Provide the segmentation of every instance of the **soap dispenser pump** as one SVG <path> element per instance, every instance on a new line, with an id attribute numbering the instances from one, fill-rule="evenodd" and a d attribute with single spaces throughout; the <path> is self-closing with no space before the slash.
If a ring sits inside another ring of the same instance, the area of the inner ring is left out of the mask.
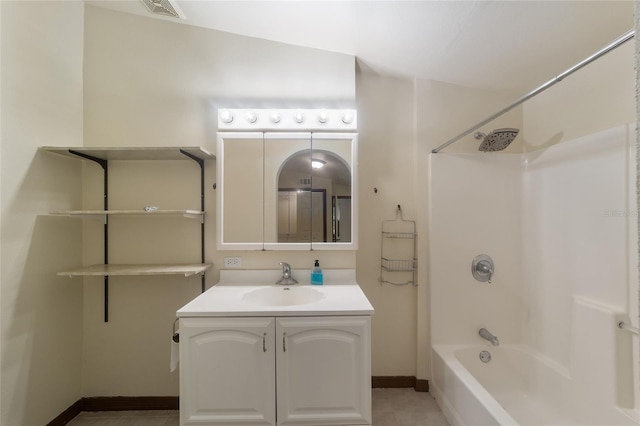
<path id="1" fill-rule="evenodd" d="M 314 285 L 322 285 L 323 283 L 323 274 L 319 264 L 319 260 L 315 260 L 315 263 L 311 273 L 311 284 Z"/>

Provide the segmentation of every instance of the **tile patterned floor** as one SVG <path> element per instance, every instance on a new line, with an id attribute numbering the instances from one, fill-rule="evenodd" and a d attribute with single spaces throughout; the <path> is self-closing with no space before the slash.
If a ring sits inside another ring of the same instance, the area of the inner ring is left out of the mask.
<path id="1" fill-rule="evenodd" d="M 372 421 L 373 426 L 448 426 L 448 423 L 431 394 L 423 392 L 416 392 L 411 389 L 398 388 L 382 389 L 372 389 Z"/>
<path id="2" fill-rule="evenodd" d="M 418 393 L 410 389 L 372 389 L 372 408 L 373 426 L 448 426 L 447 422 L 432 396 L 428 393 Z M 179 426 L 179 416 L 177 411 L 121 411 L 119 412 L 82 412 L 67 425 L 69 426 Z"/>
<path id="3" fill-rule="evenodd" d="M 95 412 L 82 412 L 66 425 L 68 426 L 180 426 L 179 415 L 177 410 L 165 411 L 161 410 L 155 411 L 117 411 Z"/>

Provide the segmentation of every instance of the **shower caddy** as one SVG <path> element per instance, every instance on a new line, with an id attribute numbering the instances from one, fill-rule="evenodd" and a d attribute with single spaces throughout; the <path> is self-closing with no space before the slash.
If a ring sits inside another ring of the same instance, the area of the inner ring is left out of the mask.
<path id="1" fill-rule="evenodd" d="M 90 147 L 61 147 L 43 146 L 40 150 L 82 160 L 88 160 L 97 164 L 103 169 L 103 198 L 104 210 L 80 210 L 51 212 L 52 215 L 80 218 L 101 218 L 104 222 L 104 263 L 57 272 L 58 276 L 76 277 L 81 276 L 102 276 L 104 280 L 104 323 L 109 321 L 109 276 L 173 275 L 182 275 L 186 277 L 201 274 L 201 292 L 205 291 L 205 271 L 213 265 L 205 262 L 204 225 L 205 208 L 204 189 L 204 161 L 216 159 L 214 155 L 200 147 L 110 147 L 106 148 Z M 135 210 L 110 210 L 108 206 L 108 165 L 111 160 L 194 160 L 200 168 L 200 210 L 163 210 L 151 206 Z M 168 263 L 151 265 L 147 264 L 110 264 L 108 256 L 109 252 L 109 216 L 130 216 L 146 216 L 167 215 L 198 219 L 200 223 L 200 239 L 201 263 L 187 264 Z"/>
<path id="2" fill-rule="evenodd" d="M 416 269 L 417 263 L 415 255 L 416 251 L 416 223 L 412 220 L 404 220 L 400 204 L 396 207 L 396 218 L 392 220 L 383 220 L 381 228 L 381 265 L 379 281 L 382 284 L 389 284 L 398 286 L 402 286 L 411 284 L 417 287 L 416 276 Z M 411 278 L 404 281 L 398 281 L 398 276 L 410 276 Z M 400 256 L 389 254 L 393 252 L 402 252 Z M 393 275 L 397 278 L 392 279 Z"/>

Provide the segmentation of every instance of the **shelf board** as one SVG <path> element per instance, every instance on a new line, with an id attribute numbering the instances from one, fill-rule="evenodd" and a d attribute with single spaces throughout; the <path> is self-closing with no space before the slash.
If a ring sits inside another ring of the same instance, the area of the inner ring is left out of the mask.
<path id="1" fill-rule="evenodd" d="M 417 233 L 413 232 L 382 232 L 382 235 L 386 238 L 407 239 L 414 239 Z"/>
<path id="2" fill-rule="evenodd" d="M 55 211 L 49 214 L 57 216 L 81 217 L 86 217 L 119 216 L 153 216 L 157 215 L 164 216 L 179 215 L 190 218 L 204 217 L 205 213 L 204 211 L 194 210 L 186 210 L 157 210 L 153 211 L 137 210 L 83 210 L 61 211 Z"/>
<path id="3" fill-rule="evenodd" d="M 128 265 L 118 264 L 99 264 L 81 268 L 58 272 L 58 276 L 78 277 L 81 276 L 133 276 L 156 275 L 183 275 L 186 277 L 203 273 L 213 265 L 205 263 L 205 264 L 135 264 Z"/>
<path id="4" fill-rule="evenodd" d="M 41 150 L 54 153 L 73 158 L 80 159 L 84 159 L 71 151 L 73 151 L 104 160 L 185 160 L 190 158 L 181 152 L 181 150 L 203 160 L 211 160 L 215 159 L 215 155 L 200 147 L 187 146 L 183 147 L 66 147 L 45 146 L 38 148 Z"/>
<path id="5" fill-rule="evenodd" d="M 383 270 L 390 272 L 408 272 L 416 270 L 416 259 L 388 259 L 383 257 L 381 259 L 382 263 L 381 265 Z"/>

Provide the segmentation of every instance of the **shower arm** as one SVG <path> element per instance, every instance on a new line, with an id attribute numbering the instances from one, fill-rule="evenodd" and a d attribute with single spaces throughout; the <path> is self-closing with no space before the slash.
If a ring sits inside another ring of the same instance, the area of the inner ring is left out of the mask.
<path id="1" fill-rule="evenodd" d="M 477 124 L 432 150 L 434 154 L 473 132 L 531 98 L 542 92 L 588 64 L 606 54 L 633 38 L 635 34 L 635 30 L 631 30 L 620 37 L 605 47 L 588 57 L 537 88 L 518 99 L 511 104 L 483 120 Z"/>

